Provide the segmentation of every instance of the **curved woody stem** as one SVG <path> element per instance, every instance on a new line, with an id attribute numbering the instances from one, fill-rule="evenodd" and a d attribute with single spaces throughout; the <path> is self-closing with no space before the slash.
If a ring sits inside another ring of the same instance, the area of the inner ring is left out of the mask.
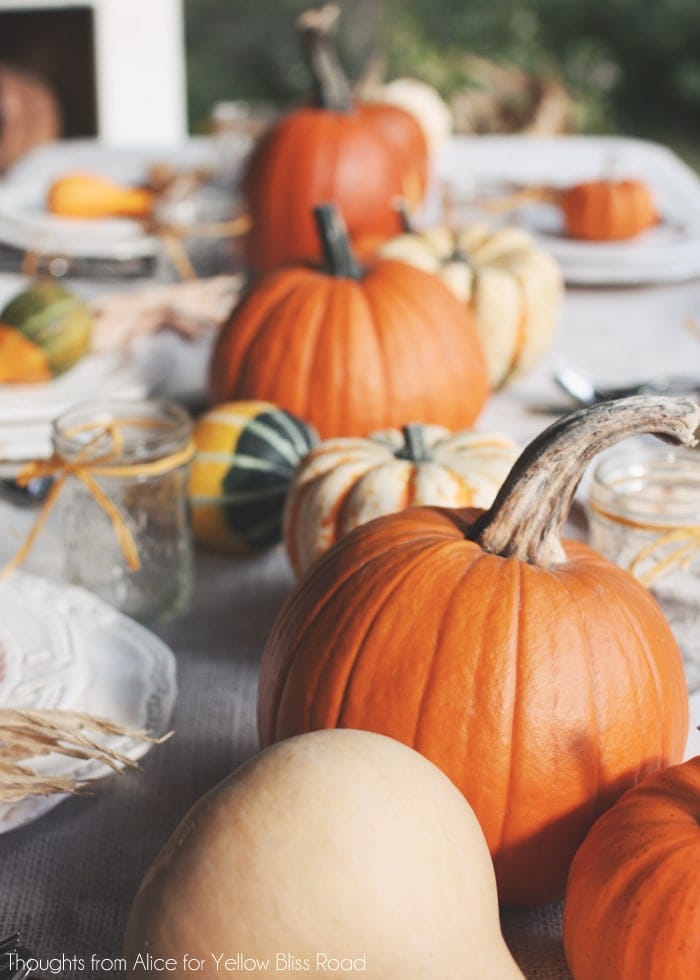
<path id="1" fill-rule="evenodd" d="M 353 105 L 350 85 L 340 63 L 333 37 L 341 11 L 337 4 L 330 3 L 320 8 L 312 8 L 299 15 L 296 24 L 302 53 L 313 80 L 315 105 L 320 108 L 344 112 L 350 111 Z"/>
<path id="2" fill-rule="evenodd" d="M 517 558 L 542 567 L 552 567 L 565 561 L 566 557 L 560 539 L 575 491 L 588 465 L 596 454 L 623 439 L 637 434 L 650 433 L 675 444 L 696 445 L 695 431 L 700 427 L 700 407 L 686 398 L 641 395 L 599 404 L 573 413 L 555 422 L 529 444 L 514 465 L 490 509 L 472 527 L 468 536 L 489 553 Z"/>

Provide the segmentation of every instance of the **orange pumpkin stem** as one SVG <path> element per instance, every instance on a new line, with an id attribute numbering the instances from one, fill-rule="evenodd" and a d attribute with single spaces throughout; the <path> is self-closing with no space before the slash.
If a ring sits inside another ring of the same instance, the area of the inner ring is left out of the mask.
<path id="1" fill-rule="evenodd" d="M 638 434 L 649 433 L 676 444 L 696 445 L 695 431 L 700 427 L 700 408 L 687 398 L 641 395 L 595 405 L 567 415 L 543 431 L 524 451 L 514 465 L 490 509 L 471 526 L 469 538 L 479 543 L 483 550 L 506 557 L 512 556 L 540 567 L 551 568 L 567 560 L 561 541 L 562 531 L 577 487 L 588 465 L 596 454 L 623 439 Z"/>
<path id="2" fill-rule="evenodd" d="M 320 8 L 310 9 L 300 14 L 297 20 L 297 29 L 302 53 L 312 78 L 314 89 L 314 102 L 317 107 L 343 112 L 350 111 L 353 107 L 350 85 L 340 63 L 336 47 L 332 37 L 335 32 L 340 15 L 340 7 L 336 4 L 328 4 Z"/>
<path id="3" fill-rule="evenodd" d="M 361 280 L 363 276 L 363 269 L 355 258 L 345 224 L 340 212 L 334 204 L 324 204 L 312 209 L 323 252 L 325 269 L 330 275 Z"/>

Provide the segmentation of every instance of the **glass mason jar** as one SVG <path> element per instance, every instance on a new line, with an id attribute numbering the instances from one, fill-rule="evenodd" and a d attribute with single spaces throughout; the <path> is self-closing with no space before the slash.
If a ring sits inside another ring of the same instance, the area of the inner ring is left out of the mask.
<path id="1" fill-rule="evenodd" d="M 191 422 L 187 412 L 175 405 L 156 401 L 121 401 L 117 399 L 82 403 L 56 419 L 53 429 L 53 451 L 74 468 L 59 493 L 56 505 L 68 579 L 94 592 L 132 618 L 150 624 L 169 617 L 183 607 L 190 592 L 193 573 L 193 556 L 187 504 L 188 463 L 191 456 Z M 130 555 L 129 541 L 137 556 Z"/>
<path id="2" fill-rule="evenodd" d="M 593 547 L 615 563 L 631 571 L 655 596 L 665 614 L 683 654 L 690 693 L 700 690 L 700 452 L 692 450 L 666 451 L 649 447 L 637 448 L 633 454 L 625 450 L 616 450 L 607 455 L 594 471 L 587 505 L 590 541 Z"/>

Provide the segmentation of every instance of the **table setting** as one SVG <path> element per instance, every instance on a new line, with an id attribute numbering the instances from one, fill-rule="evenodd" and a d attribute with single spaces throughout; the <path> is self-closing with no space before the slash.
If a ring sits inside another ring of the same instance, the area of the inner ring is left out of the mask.
<path id="1" fill-rule="evenodd" d="M 283 112 L 228 150 L 224 174 L 217 137 L 195 136 L 177 145 L 120 149 L 95 140 L 57 140 L 30 151 L 0 181 L 0 980 L 222 975 L 363 976 L 400 980 L 639 980 L 690 976 L 700 950 L 697 892 L 700 717 L 700 178 L 668 148 L 650 141 L 612 136 L 437 135 L 419 111 L 371 100 L 356 107 L 332 44 L 338 12 L 331 6 L 303 14 L 297 25 L 317 103 Z M 349 130 L 346 138 L 322 129 L 337 113 Z"/>

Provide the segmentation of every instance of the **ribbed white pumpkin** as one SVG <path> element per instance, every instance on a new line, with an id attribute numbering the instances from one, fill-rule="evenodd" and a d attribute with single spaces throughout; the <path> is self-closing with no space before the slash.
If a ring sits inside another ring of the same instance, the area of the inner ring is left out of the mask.
<path id="1" fill-rule="evenodd" d="M 390 81 L 379 88 L 375 100 L 396 105 L 412 113 L 423 128 L 430 150 L 434 152 L 442 147 L 450 138 L 453 128 L 453 121 L 451 109 L 434 87 L 418 79 L 407 77 L 401 77 Z"/>
<path id="2" fill-rule="evenodd" d="M 413 424 L 401 430 L 393 429 L 379 431 L 366 438 L 337 438 L 323 441 L 303 459 L 294 476 L 286 501 L 284 517 L 284 537 L 291 564 L 298 575 L 302 574 L 319 556 L 350 530 L 374 518 L 419 505 L 454 507 L 489 507 L 518 454 L 516 445 L 503 436 L 469 430 L 453 434 L 442 426 Z"/>
<path id="3" fill-rule="evenodd" d="M 496 228 L 486 223 L 472 223 L 454 232 L 442 225 L 420 232 L 408 232 L 384 243 L 379 250 L 379 255 L 400 259 L 426 271 L 438 274 L 459 298 L 470 304 L 474 310 L 493 388 L 499 388 L 517 374 L 524 373 L 549 346 L 555 333 L 563 287 L 560 269 L 552 257 L 537 247 L 531 236 L 522 229 L 512 226 Z"/>

